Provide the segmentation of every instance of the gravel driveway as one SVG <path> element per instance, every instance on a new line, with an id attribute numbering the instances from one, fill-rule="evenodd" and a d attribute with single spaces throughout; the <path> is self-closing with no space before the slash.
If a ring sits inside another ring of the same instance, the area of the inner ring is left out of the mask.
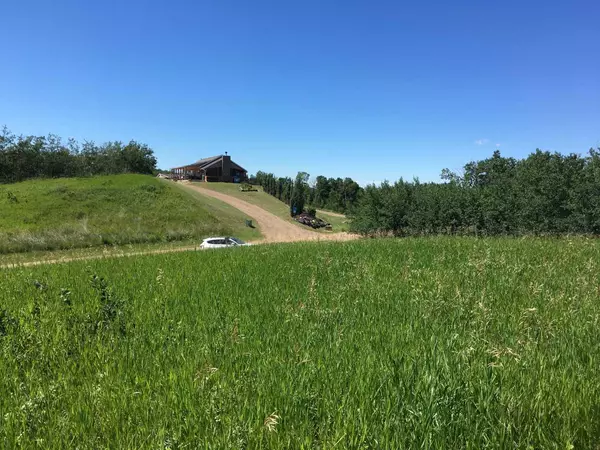
<path id="1" fill-rule="evenodd" d="M 187 188 L 192 189 L 204 195 L 212 197 L 227 203 L 239 210 L 251 218 L 257 223 L 264 238 L 263 242 L 267 243 L 282 242 L 311 241 L 342 241 L 355 239 L 359 236 L 348 233 L 319 233 L 308 228 L 304 228 L 284 220 L 256 205 L 247 202 L 226 194 L 197 186 L 192 184 L 184 184 Z"/>

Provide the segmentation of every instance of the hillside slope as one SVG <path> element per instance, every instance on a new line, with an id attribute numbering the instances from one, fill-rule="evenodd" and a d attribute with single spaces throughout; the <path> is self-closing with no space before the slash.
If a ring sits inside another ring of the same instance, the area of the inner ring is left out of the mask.
<path id="1" fill-rule="evenodd" d="M 149 176 L 139 175 L 116 175 L 85 178 L 38 180 L 0 186 L 0 253 L 61 249 L 105 245 L 150 242 L 162 242 L 195 239 L 212 234 L 236 235 L 244 239 L 256 239 L 261 236 L 258 230 L 245 227 L 243 213 L 220 201 L 191 193 L 172 183 L 168 183 Z"/>

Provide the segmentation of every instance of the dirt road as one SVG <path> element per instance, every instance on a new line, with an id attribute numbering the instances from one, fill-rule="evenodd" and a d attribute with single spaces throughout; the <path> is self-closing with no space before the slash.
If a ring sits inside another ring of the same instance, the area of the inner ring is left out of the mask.
<path id="1" fill-rule="evenodd" d="M 341 241 L 349 240 L 357 238 L 357 236 L 349 233 L 318 233 L 307 228 L 305 229 L 299 226 L 284 220 L 258 206 L 223 193 L 199 187 L 192 184 L 185 184 L 186 188 L 194 190 L 204 195 L 215 198 L 227 203 L 246 214 L 257 223 L 264 237 L 263 243 L 307 241 L 328 241 L 332 240 Z"/>
<path id="2" fill-rule="evenodd" d="M 43 259 L 31 261 L 13 262 L 4 264 L 0 264 L 0 269 L 9 269 L 21 267 L 29 267 L 42 265 L 66 263 L 76 261 L 85 261 L 114 258 L 119 258 L 148 255 L 173 253 L 199 250 L 199 246 L 185 246 L 181 247 L 128 252 L 110 251 L 102 251 L 96 254 L 93 254 L 81 256 L 68 256 L 52 259 Z"/>
<path id="3" fill-rule="evenodd" d="M 343 218 L 347 218 L 346 217 L 344 214 L 328 211 L 317 209 L 317 213 L 319 213 L 331 216 Z"/>

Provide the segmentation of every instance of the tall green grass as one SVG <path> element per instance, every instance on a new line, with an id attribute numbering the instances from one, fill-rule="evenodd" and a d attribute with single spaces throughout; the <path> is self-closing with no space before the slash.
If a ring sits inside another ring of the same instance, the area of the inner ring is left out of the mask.
<path id="1" fill-rule="evenodd" d="M 66 249 L 106 245 L 167 242 L 196 239 L 212 234 L 238 235 L 245 239 L 254 239 L 260 237 L 258 230 L 252 230 L 244 226 L 245 215 L 223 202 L 192 193 L 175 185 L 144 175 L 115 175 L 84 178 L 35 180 L 0 186 L 0 253 Z"/>
<path id="2" fill-rule="evenodd" d="M 0 271 L 0 443 L 1 447 L 91 448 L 597 448 L 600 438 L 600 269 L 600 246 L 593 240 L 489 240 L 436 238 L 280 245 L 109 260 Z"/>

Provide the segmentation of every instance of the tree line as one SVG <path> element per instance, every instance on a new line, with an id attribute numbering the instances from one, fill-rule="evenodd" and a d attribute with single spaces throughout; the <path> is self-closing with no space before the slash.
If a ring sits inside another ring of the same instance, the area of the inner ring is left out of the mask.
<path id="1" fill-rule="evenodd" d="M 5 126 L 0 134 L 0 183 L 8 183 L 17 182 L 32 178 L 48 178 L 85 176 L 109 174 L 130 173 L 152 174 L 156 169 L 156 159 L 151 148 L 146 145 L 132 140 L 126 144 L 116 141 L 98 145 L 93 142 L 86 141 L 81 144 L 73 139 L 69 139 L 65 142 L 59 137 L 55 135 L 41 136 L 15 136 Z"/>
<path id="2" fill-rule="evenodd" d="M 319 208 L 345 213 L 350 217 L 351 230 L 364 235 L 392 235 L 397 236 L 443 234 L 488 235 L 561 234 L 573 233 L 584 234 L 600 234 L 600 147 L 584 155 L 568 154 L 538 150 L 523 159 L 503 157 L 497 149 L 490 158 L 470 162 L 458 173 L 443 168 L 441 175 L 442 182 L 421 183 L 417 178 L 411 181 L 384 182 L 378 186 L 372 185 L 362 188 L 351 179 L 317 177 L 310 183 L 308 173 L 299 172 L 297 178 L 281 177 L 259 171 L 253 181 L 262 186 L 265 191 L 289 205 L 292 213 Z"/>
<path id="3" fill-rule="evenodd" d="M 378 186 L 370 185 L 365 188 L 352 211 L 351 230 L 364 234 L 392 234 L 397 236 L 435 234 L 504 235 L 585 233 L 600 234 L 600 148 L 591 150 L 585 155 L 553 153 L 539 149 L 524 159 L 505 158 L 497 150 L 490 158 L 466 164 L 460 174 L 446 169 L 442 171 L 443 183 L 421 183 L 417 180 L 408 182 L 401 179 L 393 184 L 386 182 Z"/>
<path id="4" fill-rule="evenodd" d="M 330 178 L 319 176 L 311 182 L 309 174 L 305 172 L 299 172 L 295 179 L 288 177 L 277 177 L 271 173 L 259 171 L 250 180 L 263 187 L 265 192 L 277 198 L 290 206 L 292 214 L 301 212 L 305 209 L 313 209 L 320 208 L 342 213 L 352 210 L 359 198 L 362 188 L 350 178 Z"/>

